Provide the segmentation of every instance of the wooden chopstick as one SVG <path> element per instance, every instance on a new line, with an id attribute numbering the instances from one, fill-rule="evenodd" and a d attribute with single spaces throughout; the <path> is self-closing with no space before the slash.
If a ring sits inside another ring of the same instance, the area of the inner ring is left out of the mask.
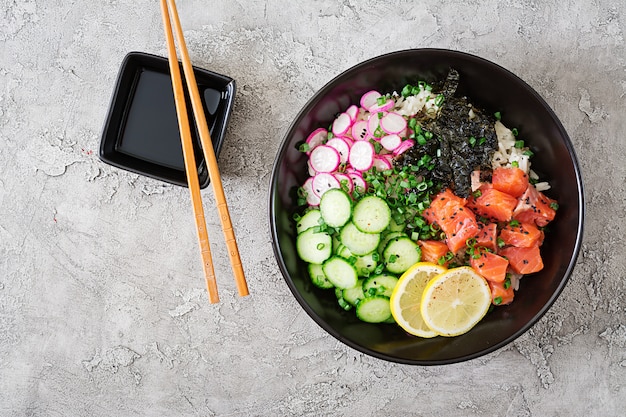
<path id="1" fill-rule="evenodd" d="M 244 297 L 249 293 L 229 212 L 218 166 L 209 130 L 188 51 L 186 45 L 176 6 L 174 0 L 161 0 L 161 5 L 168 46 L 170 68 L 173 82 L 177 78 L 176 84 L 179 85 L 180 95 L 176 93 L 177 87 L 174 87 L 176 101 L 181 108 L 185 108 L 184 114 L 179 115 L 179 124 L 185 124 L 188 132 L 189 127 L 182 84 L 174 42 L 171 28 L 169 7 L 181 55 L 181 59 L 196 123 L 200 137 L 203 152 L 209 173 L 210 182 L 212 186 L 229 256 L 239 295 Z M 197 200 L 192 191 L 192 198 L 202 253 L 210 300 L 212 287 L 215 282 L 212 264 L 210 260 L 210 250 L 206 253 L 203 245 L 209 246 L 203 211 L 201 213 L 201 219 L 196 210 L 197 201 L 202 209 L 197 174 L 197 170 L 193 156 L 193 147 L 190 151 L 192 164 L 187 163 L 187 154 L 183 147 L 186 163 L 186 169 L 188 178 L 194 177 L 197 190 Z M 208 254 L 209 265 L 204 254 Z M 189 145 L 191 145 L 191 138 L 189 132 Z M 189 181 L 190 190 L 193 182 Z M 211 278 L 214 283 L 209 285 Z M 215 297 L 217 297 L 216 286 L 215 288 Z M 191 175 L 190 169 L 193 169 L 193 175 Z M 202 226 L 198 225 L 201 220 Z"/>

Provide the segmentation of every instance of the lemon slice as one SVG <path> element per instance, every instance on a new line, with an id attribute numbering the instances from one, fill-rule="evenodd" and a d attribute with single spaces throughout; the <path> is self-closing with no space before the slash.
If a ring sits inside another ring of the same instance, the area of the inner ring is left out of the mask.
<path id="1" fill-rule="evenodd" d="M 433 278 L 427 285 L 423 292 L 420 312 L 427 326 L 436 333 L 443 336 L 456 336 L 466 333 L 480 321 L 486 315 L 491 303 L 491 294 L 489 286 L 486 280 L 469 267 L 457 267 L 449 270 Z"/>
<path id="2" fill-rule="evenodd" d="M 437 336 L 438 335 L 425 324 L 420 311 L 420 307 L 423 291 L 430 280 L 434 277 L 445 272 L 447 268 L 428 262 L 420 262 L 415 264 L 402 274 L 391 295 L 390 300 L 391 311 L 394 319 L 404 330 L 410 334 L 426 338 Z"/>

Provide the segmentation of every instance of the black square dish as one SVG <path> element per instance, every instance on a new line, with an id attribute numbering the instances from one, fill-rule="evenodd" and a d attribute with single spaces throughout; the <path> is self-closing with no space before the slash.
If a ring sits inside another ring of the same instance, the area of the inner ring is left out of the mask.
<path id="1" fill-rule="evenodd" d="M 119 168 L 181 186 L 187 186 L 187 181 L 173 93 L 167 58 L 139 52 L 130 52 L 123 60 L 112 97 L 102 136 L 99 156 L 102 161 Z M 199 68 L 194 67 L 194 72 L 205 112 L 215 154 L 219 155 L 228 121 L 231 113 L 236 87 L 232 78 Z M 205 188 L 209 183 L 209 177 L 193 116 L 190 100 L 187 95 L 187 105 L 198 173 L 201 188 Z"/>

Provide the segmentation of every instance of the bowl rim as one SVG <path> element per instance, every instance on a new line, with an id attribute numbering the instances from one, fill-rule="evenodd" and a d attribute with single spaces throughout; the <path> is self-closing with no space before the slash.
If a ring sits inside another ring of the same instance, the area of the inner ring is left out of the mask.
<path id="1" fill-rule="evenodd" d="M 584 188 L 580 166 L 571 140 L 560 120 L 554 111 L 537 91 L 517 75 L 500 65 L 477 55 L 452 49 L 436 48 L 415 48 L 398 50 L 373 57 L 356 64 L 341 72 L 323 85 L 314 95 L 309 98 L 296 115 L 286 131 L 278 148 L 271 173 L 269 200 L 270 232 L 274 254 L 283 278 L 296 300 L 314 322 L 333 337 L 349 347 L 375 358 L 401 364 L 424 366 L 453 364 L 471 360 L 491 353 L 507 345 L 525 333 L 537 323 L 555 303 L 565 287 L 575 267 L 581 249 L 584 230 L 585 207 Z M 417 53 L 429 53 L 453 55 L 475 61 L 499 70 L 523 86 L 534 96 L 554 122 L 571 159 L 576 180 L 578 211 L 576 238 L 572 254 L 559 284 L 551 296 L 543 306 L 525 325 L 505 339 L 488 347 L 469 354 L 447 359 L 415 360 L 391 356 L 362 346 L 342 336 L 322 319 L 308 304 L 300 294 L 293 281 L 281 254 L 278 244 L 278 227 L 275 220 L 276 208 L 277 173 L 283 160 L 288 142 L 301 120 L 321 98 L 325 96 L 338 80 L 369 65 L 393 57 L 416 54 Z"/>

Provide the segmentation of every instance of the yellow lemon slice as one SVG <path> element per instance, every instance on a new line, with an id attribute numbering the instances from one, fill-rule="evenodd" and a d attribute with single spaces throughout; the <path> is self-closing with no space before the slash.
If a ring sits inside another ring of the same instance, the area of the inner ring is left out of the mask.
<path id="1" fill-rule="evenodd" d="M 427 285 L 423 292 L 420 311 L 427 326 L 436 333 L 443 336 L 456 336 L 466 333 L 478 323 L 486 314 L 491 304 L 491 294 L 489 286 L 486 280 L 469 267 L 457 267 L 449 270 L 433 278 Z"/>
<path id="2" fill-rule="evenodd" d="M 402 274 L 391 295 L 390 300 L 390 305 L 392 314 L 397 324 L 410 334 L 426 338 L 430 338 L 438 335 L 428 327 L 423 320 L 420 308 L 423 290 L 431 279 L 436 276 L 445 272 L 447 268 L 428 262 L 420 262 L 415 264 Z"/>

